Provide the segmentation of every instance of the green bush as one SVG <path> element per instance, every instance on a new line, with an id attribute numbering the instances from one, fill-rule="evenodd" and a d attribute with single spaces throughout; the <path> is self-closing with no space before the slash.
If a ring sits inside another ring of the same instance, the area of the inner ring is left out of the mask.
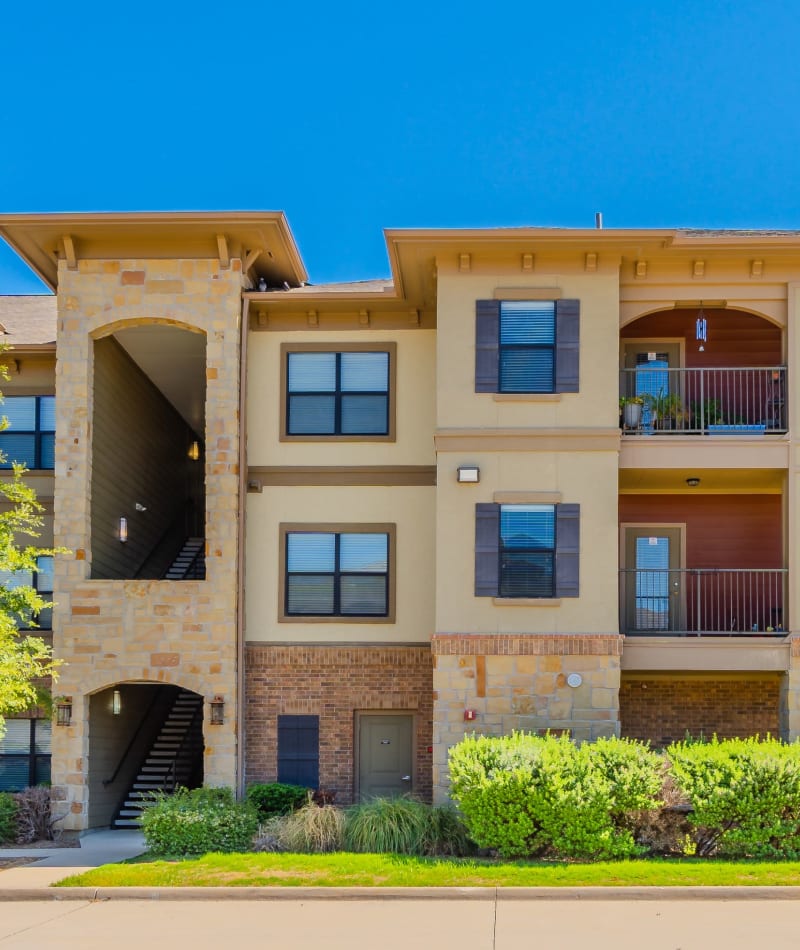
<path id="1" fill-rule="evenodd" d="M 718 854 L 731 857 L 800 857 L 800 743 L 785 744 L 773 739 L 762 741 L 756 738 L 704 742 L 690 741 L 675 743 L 666 750 L 676 784 L 690 801 L 693 810 L 688 819 L 695 829 L 695 852 L 701 855 Z"/>
<path id="2" fill-rule="evenodd" d="M 277 783 L 259 783 L 250 785 L 246 792 L 246 800 L 256 808 L 260 820 L 263 821 L 274 816 L 287 814 L 300 808 L 307 802 L 309 792 L 307 788 L 295 785 L 275 782 Z"/>
<path id="3" fill-rule="evenodd" d="M 230 788 L 203 788 L 192 790 L 180 788 L 173 795 L 155 794 L 152 801 L 142 813 L 141 823 L 148 849 L 156 853 L 177 855 L 200 854 L 214 851 L 221 852 L 248 851 L 258 826 L 258 818 L 254 807 L 248 803 L 236 803 Z"/>
<path id="4" fill-rule="evenodd" d="M 394 853 L 412 855 L 424 854 L 431 835 L 429 812 L 431 807 L 410 798 L 377 798 L 365 803 L 353 806 L 348 810 L 345 831 L 345 842 L 348 850 L 365 853 Z"/>
<path id="5" fill-rule="evenodd" d="M 434 806 L 427 811 L 428 825 L 423 843 L 423 854 L 434 856 L 465 856 L 474 852 L 474 846 L 470 839 L 465 826 L 456 809 L 450 806 Z"/>
<path id="6" fill-rule="evenodd" d="M 607 859 L 627 857 L 643 852 L 632 834 L 632 813 L 655 808 L 660 787 L 659 757 L 646 746 L 629 740 L 603 739 L 577 747 L 569 738 L 516 733 L 507 737 L 468 737 L 450 750 L 451 791 L 462 812 L 469 836 L 482 847 L 493 849 L 506 858 L 550 854 L 567 857 Z"/>
<path id="7" fill-rule="evenodd" d="M 0 844 L 11 843 L 15 841 L 17 832 L 17 813 L 18 809 L 16 801 L 11 793 L 4 792 L 0 792 Z"/>

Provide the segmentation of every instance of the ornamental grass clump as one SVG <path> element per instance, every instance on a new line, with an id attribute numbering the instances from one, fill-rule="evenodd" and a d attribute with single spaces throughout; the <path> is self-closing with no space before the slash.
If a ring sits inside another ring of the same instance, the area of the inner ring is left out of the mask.
<path id="1" fill-rule="evenodd" d="M 179 787 L 173 794 L 155 793 L 142 814 L 141 823 L 148 850 L 159 854 L 178 855 L 201 854 L 209 852 L 225 852 L 248 851 L 258 827 L 256 810 L 249 804 L 235 801 L 232 790 L 228 788 L 202 788 L 191 790 Z"/>
<path id="2" fill-rule="evenodd" d="M 545 855 L 574 858 L 614 859 L 634 856 L 645 851 L 633 838 L 634 813 L 657 808 L 660 785 L 659 757 L 640 742 L 611 738 L 576 746 L 568 737 L 538 736 L 516 733 L 506 737 L 468 737 L 450 750 L 451 792 L 461 811 L 470 837 L 481 847 L 491 849 L 505 857 L 527 857 Z"/>
<path id="3" fill-rule="evenodd" d="M 365 853 L 393 853 L 409 855 L 421 855 L 426 853 L 431 841 L 432 831 L 429 814 L 431 810 L 429 806 L 410 798 L 401 797 L 393 799 L 379 798 L 348 808 L 345 832 L 345 843 L 348 850 Z"/>
<path id="4" fill-rule="evenodd" d="M 697 854 L 706 856 L 716 854 L 729 857 L 800 858 L 800 743 L 785 744 L 773 739 L 761 740 L 757 737 L 719 741 L 715 738 L 709 742 L 688 741 L 671 744 L 666 750 L 675 782 L 691 803 L 692 811 L 688 819 L 694 830 L 694 848 Z"/>
<path id="5" fill-rule="evenodd" d="M 343 846 L 346 817 L 344 811 L 332 805 L 316 805 L 312 799 L 311 793 L 307 793 L 307 802 L 303 807 L 287 815 L 273 820 L 274 833 L 282 849 L 300 853 L 323 853 L 341 851 Z"/>

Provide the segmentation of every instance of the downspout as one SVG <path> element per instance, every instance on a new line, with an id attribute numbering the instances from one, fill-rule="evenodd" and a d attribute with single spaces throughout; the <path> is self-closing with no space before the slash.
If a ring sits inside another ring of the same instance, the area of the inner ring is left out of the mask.
<path id="1" fill-rule="evenodd" d="M 237 717 L 236 776 L 237 793 L 240 798 L 244 795 L 245 780 L 244 773 L 245 710 L 244 681 L 245 660 L 244 651 L 245 541 L 245 514 L 247 487 L 246 404 L 247 380 L 247 351 L 249 312 L 249 299 L 244 296 L 242 308 L 240 332 L 239 429 L 239 493 L 237 543 L 237 670 L 237 692 L 236 713 Z"/>

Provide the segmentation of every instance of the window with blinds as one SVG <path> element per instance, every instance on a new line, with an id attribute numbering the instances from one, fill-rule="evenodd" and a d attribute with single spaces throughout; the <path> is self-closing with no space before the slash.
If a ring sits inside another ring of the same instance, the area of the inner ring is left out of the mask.
<path id="1" fill-rule="evenodd" d="M 499 597 L 548 598 L 554 596 L 555 537 L 556 533 L 555 507 L 551 505 L 500 505 L 500 554 Z"/>
<path id="2" fill-rule="evenodd" d="M 501 301 L 500 308 L 499 355 L 500 359 L 500 393 L 550 393 L 554 391 L 555 368 L 555 301 Z"/>
<path id="3" fill-rule="evenodd" d="M 30 786 L 50 783 L 51 742 L 51 721 L 43 719 L 7 719 L 5 723 L 5 731 L 0 741 L 0 791 L 16 792 Z"/>
<path id="4" fill-rule="evenodd" d="M 0 433 L 0 451 L 3 457 L 0 467 L 10 469 L 14 463 L 25 465 L 30 470 L 54 469 L 55 419 L 55 396 L 7 396 L 3 402 L 2 413 L 8 420 L 9 426 Z"/>
<path id="5" fill-rule="evenodd" d="M 287 354 L 287 368 L 286 433 L 291 436 L 344 436 L 353 435 L 380 436 L 389 434 L 390 355 L 388 351 L 292 352 Z"/>
<path id="6" fill-rule="evenodd" d="M 285 616 L 332 617 L 387 617 L 389 612 L 389 534 L 355 531 L 344 532 L 306 531 L 287 531 L 285 538 L 285 562 L 286 568 L 284 610 Z"/>
<path id="7" fill-rule="evenodd" d="M 37 571 L 0 571 L 0 587 L 10 590 L 22 586 L 33 587 L 48 602 L 53 592 L 53 556 L 39 556 L 37 560 Z M 35 615 L 16 618 L 19 629 L 30 629 L 36 627 L 43 629 L 52 629 L 52 607 L 47 607 Z"/>

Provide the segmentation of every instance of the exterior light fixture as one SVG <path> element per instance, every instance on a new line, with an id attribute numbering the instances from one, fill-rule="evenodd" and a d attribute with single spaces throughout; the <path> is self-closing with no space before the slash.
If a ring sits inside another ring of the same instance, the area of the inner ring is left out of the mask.
<path id="1" fill-rule="evenodd" d="M 111 708 L 112 714 L 116 716 L 121 714 L 121 694 L 119 689 L 114 689 L 112 695 L 112 704 Z"/>
<path id="2" fill-rule="evenodd" d="M 59 726 L 70 726 L 72 717 L 72 697 L 63 697 L 56 703 L 56 724 Z"/>
<path id="3" fill-rule="evenodd" d="M 566 681 L 568 686 L 572 688 L 577 688 L 583 683 L 582 676 L 578 673 L 573 672 L 568 675 Z"/>
<path id="4" fill-rule="evenodd" d="M 700 478 L 695 476 L 686 478 L 686 484 L 691 488 L 697 487 L 700 483 Z"/>
<path id="5" fill-rule="evenodd" d="M 118 533 L 118 538 L 121 543 L 126 543 L 128 540 L 128 523 L 126 517 L 123 516 L 119 518 Z"/>
<path id="6" fill-rule="evenodd" d="M 215 695 L 212 699 L 210 705 L 210 725 L 220 725 L 224 724 L 224 698 L 219 695 Z"/>
<path id="7" fill-rule="evenodd" d="M 478 483 L 480 479 L 480 471 L 478 466 L 459 466 L 457 470 L 457 479 L 459 483 Z"/>
<path id="8" fill-rule="evenodd" d="M 193 440 L 188 450 L 187 454 L 189 459 L 193 461 L 197 461 L 200 456 L 200 449 L 198 440 Z"/>
<path id="9" fill-rule="evenodd" d="M 704 352 L 704 345 L 707 341 L 707 320 L 701 307 L 698 313 L 696 321 L 696 339 L 700 345 L 699 346 L 699 352 Z"/>

